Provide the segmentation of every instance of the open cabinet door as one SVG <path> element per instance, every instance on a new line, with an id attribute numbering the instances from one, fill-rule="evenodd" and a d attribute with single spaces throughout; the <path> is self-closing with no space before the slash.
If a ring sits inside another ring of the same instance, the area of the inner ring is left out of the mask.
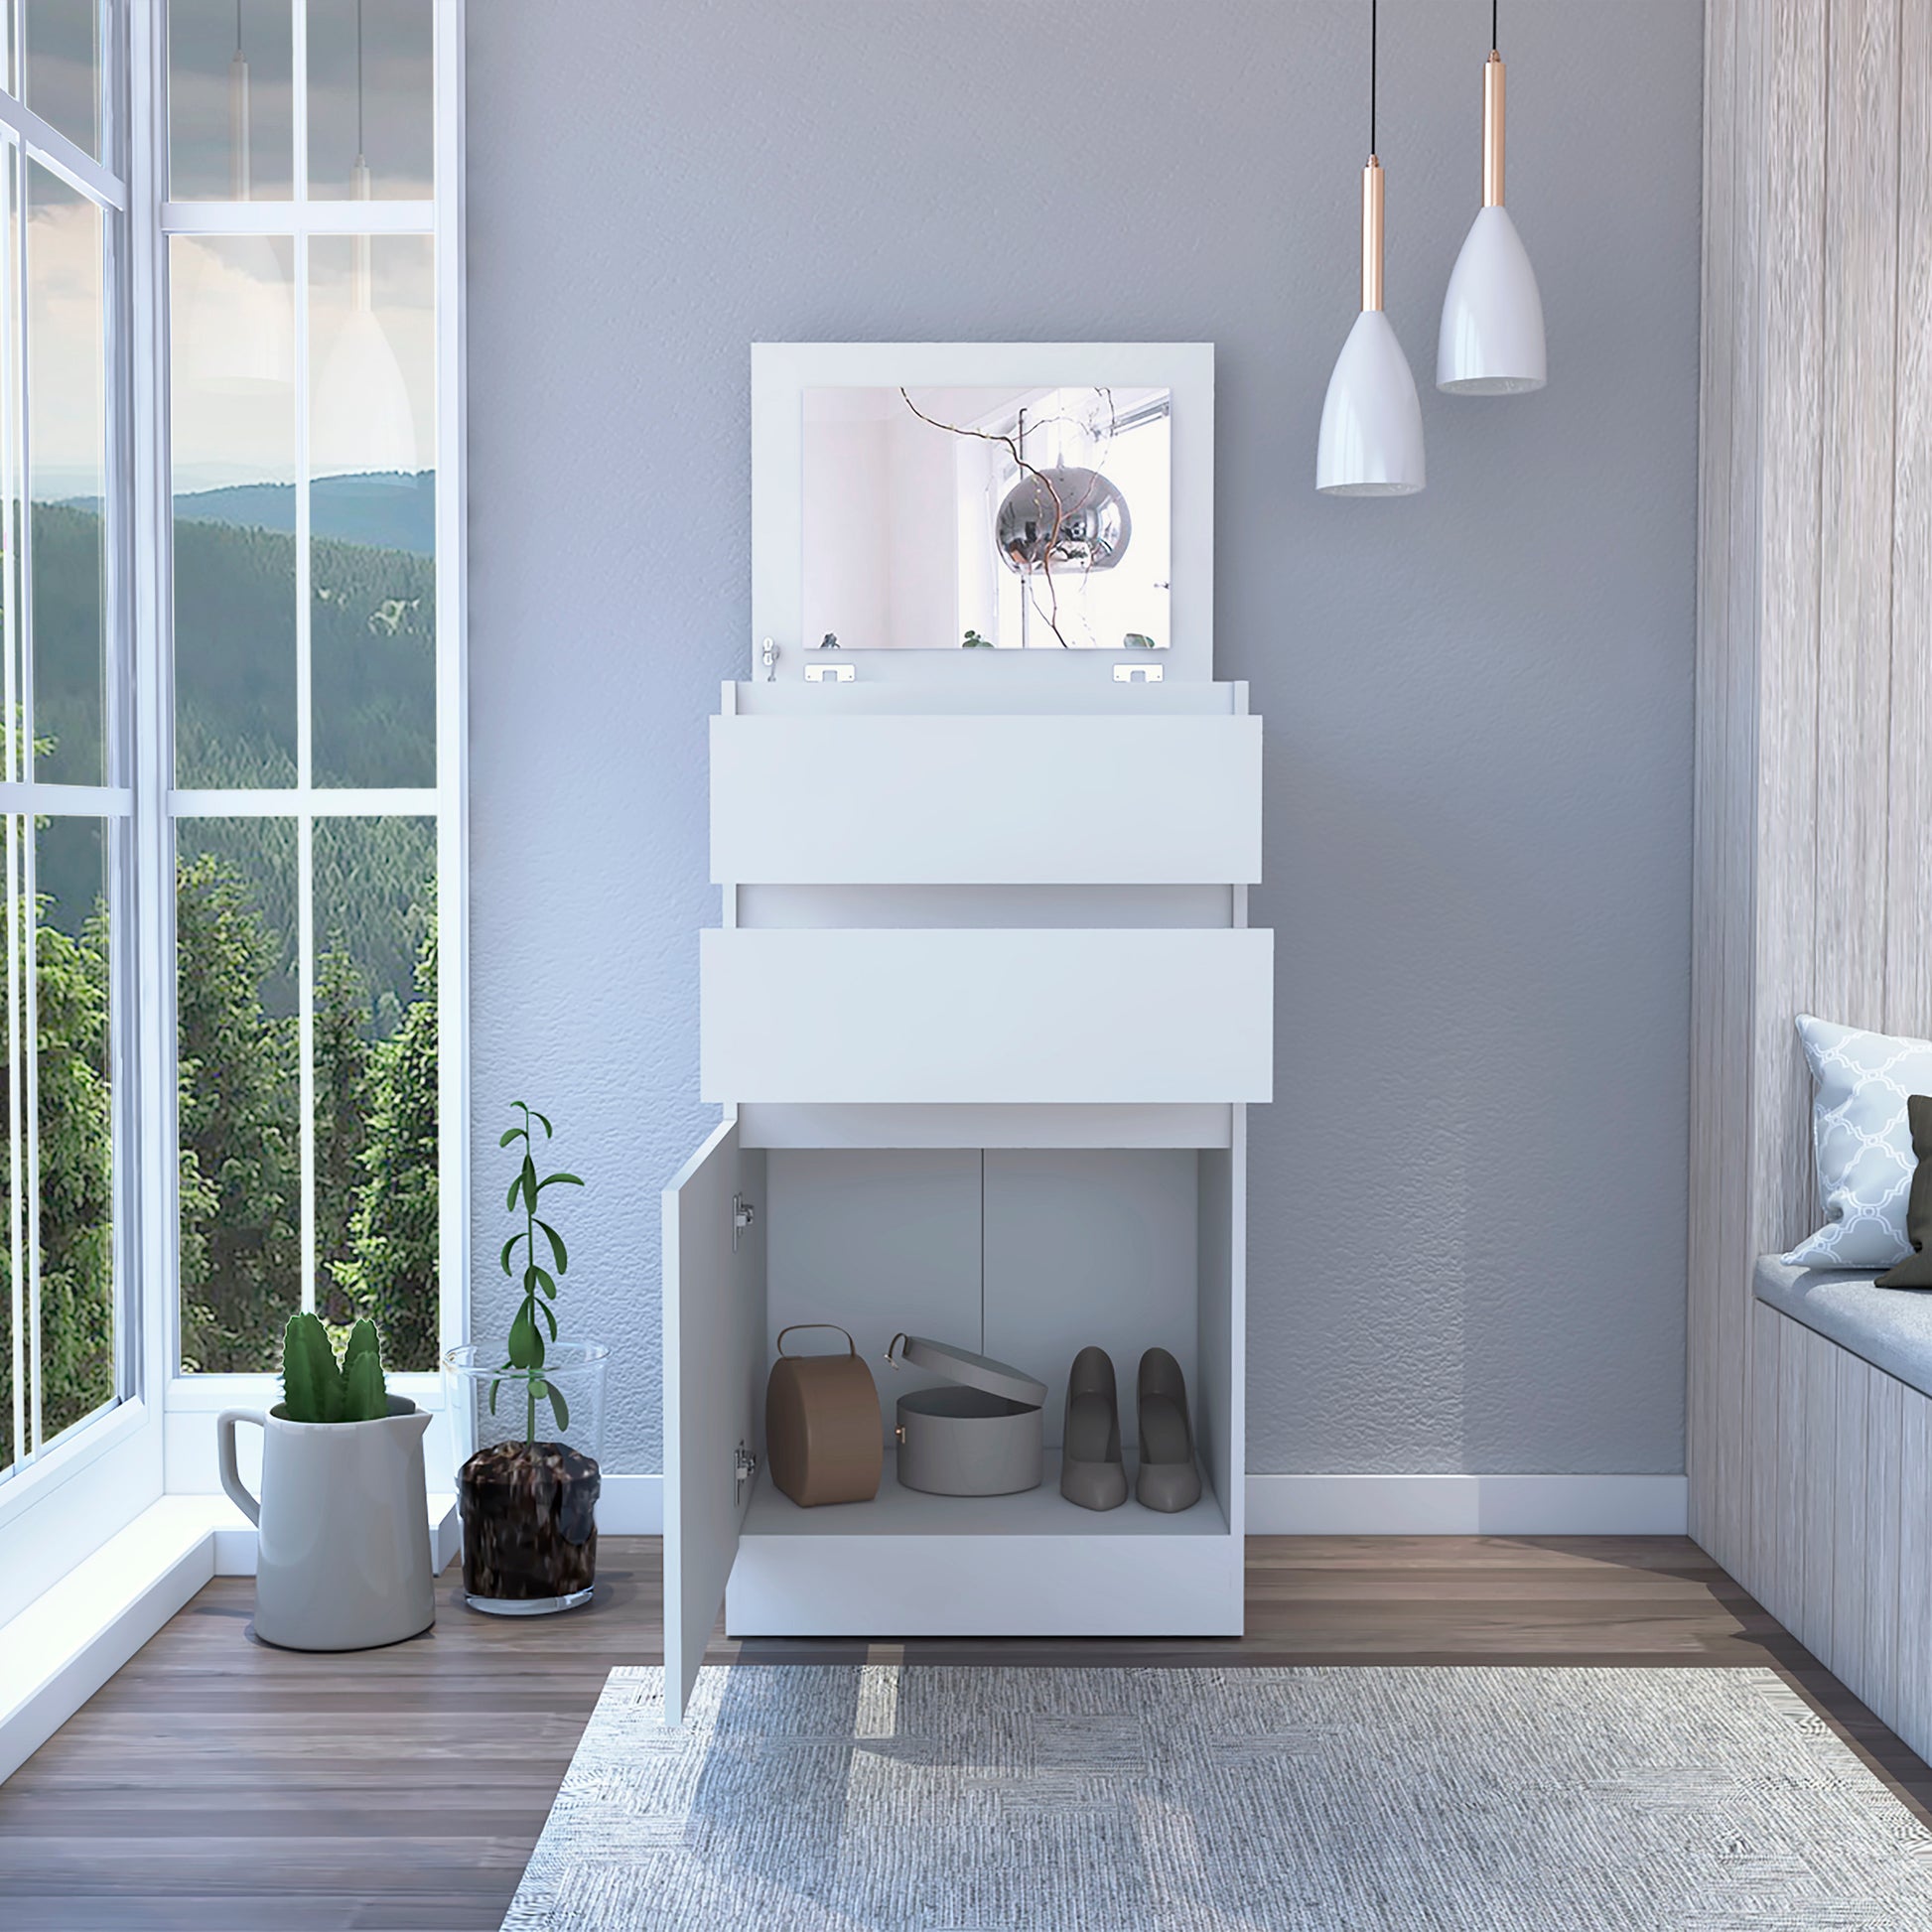
<path id="1" fill-rule="evenodd" d="M 681 1722 L 723 1601 L 753 1484 L 741 1476 L 740 1455 L 759 1452 L 759 1388 L 765 1330 L 762 1154 L 741 1152 L 737 1120 L 728 1118 L 706 1139 L 663 1194 L 664 1630 L 666 1724 Z"/>

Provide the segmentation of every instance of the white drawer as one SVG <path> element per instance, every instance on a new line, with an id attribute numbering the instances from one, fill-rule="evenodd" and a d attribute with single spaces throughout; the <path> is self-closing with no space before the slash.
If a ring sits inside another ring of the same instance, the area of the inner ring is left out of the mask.
<path id="1" fill-rule="evenodd" d="M 816 718 L 726 715 L 711 722 L 711 877 L 720 884 L 1252 884 L 1261 877 L 1261 720 L 1248 715 L 1148 717 L 953 715 Z"/>
<path id="2" fill-rule="evenodd" d="M 1272 1095 L 1272 932 L 1259 929 L 710 929 L 701 934 L 701 1091 L 716 1102 L 1154 1104 L 1264 1102 Z"/>

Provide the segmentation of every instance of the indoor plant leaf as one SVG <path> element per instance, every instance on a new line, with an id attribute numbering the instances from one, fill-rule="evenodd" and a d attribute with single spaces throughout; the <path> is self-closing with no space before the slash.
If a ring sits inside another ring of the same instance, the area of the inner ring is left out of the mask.
<path id="1" fill-rule="evenodd" d="M 544 1232 L 548 1238 L 555 1263 L 556 1273 L 562 1275 L 568 1271 L 567 1250 L 563 1239 L 556 1229 L 540 1218 L 535 1225 Z"/>
<path id="2" fill-rule="evenodd" d="M 508 1341 L 508 1352 L 512 1366 L 521 1369 L 541 1368 L 544 1356 L 543 1342 L 530 1311 L 530 1303 L 519 1306 L 510 1327 Z"/>

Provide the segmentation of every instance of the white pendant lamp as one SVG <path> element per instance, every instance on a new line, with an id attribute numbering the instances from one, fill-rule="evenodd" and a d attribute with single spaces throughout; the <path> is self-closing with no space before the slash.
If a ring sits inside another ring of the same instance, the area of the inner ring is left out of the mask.
<path id="1" fill-rule="evenodd" d="M 1377 5 L 1371 0 L 1371 151 L 1362 184 L 1361 311 L 1334 366 L 1324 401 L 1318 442 L 1316 487 L 1325 494 L 1376 496 L 1411 494 L 1425 487 L 1425 446 L 1419 399 L 1411 368 L 1383 309 L 1384 174 L 1375 151 Z"/>
<path id="2" fill-rule="evenodd" d="M 1496 47 L 1495 4 L 1492 0 L 1492 47 L 1483 69 L 1483 204 L 1468 233 L 1449 279 L 1440 327 L 1438 387 L 1447 393 L 1482 396 L 1524 393 L 1543 388 L 1547 381 L 1547 355 L 1543 312 L 1536 278 L 1525 248 L 1504 206 L 1505 68 Z"/>

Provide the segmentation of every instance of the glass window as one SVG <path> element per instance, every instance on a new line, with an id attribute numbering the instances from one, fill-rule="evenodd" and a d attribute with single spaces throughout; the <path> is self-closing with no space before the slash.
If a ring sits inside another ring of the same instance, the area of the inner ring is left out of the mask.
<path id="1" fill-rule="evenodd" d="M 331 786 L 421 786 L 435 783 L 435 297 L 433 241 L 425 235 L 316 236 L 310 244 L 312 624 L 315 783 Z"/>
<path id="2" fill-rule="evenodd" d="M 180 1031 L 180 1364 L 185 1371 L 270 1371 L 288 1313 L 311 1308 L 336 1327 L 373 1315 L 392 1369 L 433 1372 L 444 1327 L 441 1256 L 462 1212 L 440 1186 L 442 999 L 437 951 L 438 835 L 455 807 L 436 751 L 451 704 L 437 556 L 441 226 L 454 210 L 434 201 L 435 12 L 429 0 L 280 0 L 306 71 L 306 157 L 271 206 L 257 167 L 262 122 L 254 0 L 241 17 L 250 105 L 223 122 L 211 79 L 232 57 L 233 7 L 219 42 L 208 9 L 175 3 L 171 55 L 187 85 L 174 121 L 177 199 L 170 210 L 177 900 Z M 308 203 L 367 201 L 348 230 L 314 232 Z M 221 187 L 214 156 L 232 158 L 243 127 L 255 130 L 248 182 Z M 202 200 L 180 194 L 192 147 Z M 252 201 L 248 235 L 233 233 L 239 202 Z"/>
<path id="3" fill-rule="evenodd" d="M 429 199 L 433 192 L 433 14 L 430 0 L 308 0 L 309 191 L 315 200 Z"/>
<path id="4" fill-rule="evenodd" d="M 92 158 L 102 159 L 103 41 L 101 0 L 21 0 L 25 74 L 24 103 Z"/>
<path id="5" fill-rule="evenodd" d="M 435 820 L 410 817 L 338 817 L 317 820 L 314 839 L 315 918 L 314 1073 L 318 1309 L 334 1323 L 366 1313 L 378 1321 L 391 1367 L 433 1371 L 438 1355 L 438 1066 L 435 902 Z"/>
<path id="6" fill-rule="evenodd" d="M 168 0 L 170 197 L 176 201 L 286 201 L 293 192 L 293 91 L 292 17 L 289 0 Z"/>
<path id="7" fill-rule="evenodd" d="M 297 774 L 297 691 L 296 423 L 294 372 L 294 240 L 283 236 L 177 235 L 171 240 L 173 539 L 177 784 L 200 788 L 293 784 Z"/>
<path id="8" fill-rule="evenodd" d="M 119 555 L 128 538 L 131 488 L 114 417 L 131 372 L 109 361 L 124 333 L 111 325 L 125 301 L 125 186 L 102 175 L 104 55 L 123 10 L 82 0 L 16 0 L 20 96 L 47 124 L 30 155 L 9 127 L 0 127 L 0 205 L 9 244 L 0 263 L 0 775 L 18 788 L 0 825 L 5 962 L 0 971 L 0 1477 L 9 1482 L 118 1404 L 131 1388 L 124 1306 L 130 1060 L 116 989 L 129 983 L 132 798 L 116 723 L 132 674 L 132 622 Z"/>
<path id="9" fill-rule="evenodd" d="M 32 774 L 45 782 L 103 783 L 103 709 L 106 630 L 105 570 L 111 508 L 106 487 L 104 210 L 35 160 L 27 166 L 27 425 L 32 560 L 30 613 L 35 703 Z"/>
<path id="10" fill-rule="evenodd" d="M 49 1442 L 114 1403 L 117 1395 L 113 1234 L 114 1158 L 108 820 L 60 816 L 47 818 L 36 830 L 35 1005 L 39 1221 L 39 1338 L 41 1429 Z"/>
<path id="11" fill-rule="evenodd" d="M 176 927 L 180 1168 L 180 1327 L 183 1366 L 192 1370 L 257 1373 L 279 1365 L 281 1327 L 302 1305 L 297 920 L 299 835 L 294 820 L 276 817 L 185 820 L 178 826 Z"/>

